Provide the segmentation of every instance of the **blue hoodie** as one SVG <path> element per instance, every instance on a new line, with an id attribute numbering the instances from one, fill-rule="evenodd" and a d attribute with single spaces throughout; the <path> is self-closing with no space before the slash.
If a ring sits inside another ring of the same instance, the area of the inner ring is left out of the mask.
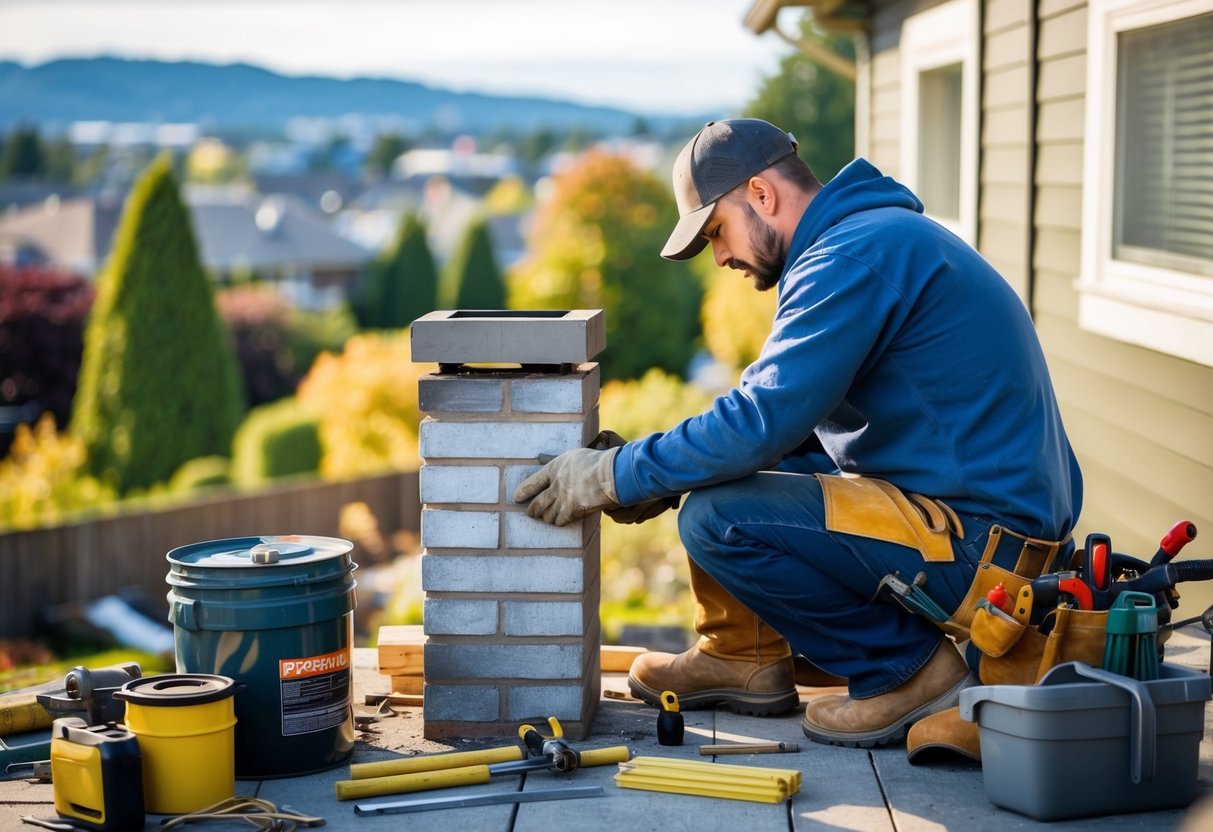
<path id="1" fill-rule="evenodd" d="M 715 400 L 711 410 L 620 449 L 613 466 L 618 497 L 624 506 L 740 478 L 762 470 L 860 474 L 885 479 L 907 490 L 942 499 L 958 511 L 987 517 L 1029 536 L 1058 540 L 1072 529 L 1081 507 L 1082 477 L 1064 430 L 1042 351 L 1028 312 L 1008 284 L 975 250 L 922 214 L 923 205 L 913 193 L 860 158 L 847 166 L 814 197 L 797 226 L 778 286 L 778 304 L 772 329 L 757 360 L 744 370 L 738 386 Z"/>

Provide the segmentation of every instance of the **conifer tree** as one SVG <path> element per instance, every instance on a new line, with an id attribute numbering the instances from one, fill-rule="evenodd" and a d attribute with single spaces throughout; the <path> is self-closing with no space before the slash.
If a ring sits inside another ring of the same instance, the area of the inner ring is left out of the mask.
<path id="1" fill-rule="evenodd" d="M 406 327 L 415 319 L 437 309 L 438 274 L 427 241 L 427 230 L 425 224 L 417 214 L 411 213 L 405 216 L 394 244 L 373 266 L 361 323 L 368 328 L 394 329 Z"/>
<path id="2" fill-rule="evenodd" d="M 226 329 L 216 311 L 211 283 L 201 264 L 187 209 L 182 203 L 167 153 L 154 161 L 135 184 L 127 200 L 109 260 L 97 279 L 97 295 L 85 334 L 80 378 L 71 423 L 71 432 L 84 441 L 87 457 L 85 468 L 123 492 L 167 480 L 182 463 L 195 457 L 230 454 L 232 435 L 245 410 L 239 372 Z"/>
<path id="3" fill-rule="evenodd" d="M 465 231 L 457 248 L 445 266 L 442 279 L 443 299 L 449 308 L 490 310 L 506 308 L 506 292 L 502 274 L 496 263 L 486 218 L 481 217 L 472 221 Z"/>

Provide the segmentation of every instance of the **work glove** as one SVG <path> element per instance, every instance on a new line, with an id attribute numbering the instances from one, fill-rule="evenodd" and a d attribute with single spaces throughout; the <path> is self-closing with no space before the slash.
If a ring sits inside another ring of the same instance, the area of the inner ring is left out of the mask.
<path id="1" fill-rule="evenodd" d="M 553 458 L 519 485 L 513 495 L 514 501 L 520 503 L 531 500 L 526 509 L 528 516 L 561 527 L 605 508 L 618 506 L 613 473 L 613 460 L 618 451 L 618 447 L 605 450 L 582 448 L 568 451 Z"/>
<path id="2" fill-rule="evenodd" d="M 640 524 L 659 515 L 669 509 L 679 507 L 680 496 L 662 498 L 656 498 L 632 505 L 605 508 L 604 512 L 615 522 L 621 524 Z M 607 449 L 621 447 L 628 441 L 615 432 L 607 430 L 599 433 L 588 447 L 599 449 Z"/>

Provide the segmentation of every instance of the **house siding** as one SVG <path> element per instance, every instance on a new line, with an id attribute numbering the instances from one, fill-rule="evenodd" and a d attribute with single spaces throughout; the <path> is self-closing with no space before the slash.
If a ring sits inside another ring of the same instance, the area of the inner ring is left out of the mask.
<path id="1" fill-rule="evenodd" d="M 1029 0 L 985 0 L 983 7 L 982 89 L 978 247 L 1029 304 L 1052 374 L 1067 429 L 1083 469 L 1086 496 L 1076 535 L 1080 545 L 1088 532 L 1109 533 L 1117 551 L 1150 557 L 1171 525 L 1184 518 L 1213 535 L 1213 378 L 1212 368 L 1084 331 L 1078 327 L 1078 279 L 1082 244 L 1082 182 L 1086 72 L 1087 6 L 1085 0 L 1038 0 L 1034 11 Z M 874 1 L 871 18 L 871 158 L 888 173 L 898 175 L 900 137 L 898 40 L 905 17 L 935 4 Z M 1182 614 L 1196 614 L 1213 601 L 1213 584 L 1190 584 L 1183 588 Z M 1207 556 L 1210 550 L 1197 541 L 1183 557 Z"/>

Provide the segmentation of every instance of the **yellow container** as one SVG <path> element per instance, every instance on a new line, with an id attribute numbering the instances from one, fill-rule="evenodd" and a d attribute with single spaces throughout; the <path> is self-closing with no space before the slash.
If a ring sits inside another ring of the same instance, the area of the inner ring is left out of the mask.
<path id="1" fill-rule="evenodd" d="M 168 674 L 137 679 L 125 684 L 114 696 L 126 702 L 125 725 L 137 737 L 142 760 L 145 811 L 156 814 L 182 814 L 194 812 L 235 795 L 235 743 L 234 680 L 224 676 L 205 674 Z"/>

